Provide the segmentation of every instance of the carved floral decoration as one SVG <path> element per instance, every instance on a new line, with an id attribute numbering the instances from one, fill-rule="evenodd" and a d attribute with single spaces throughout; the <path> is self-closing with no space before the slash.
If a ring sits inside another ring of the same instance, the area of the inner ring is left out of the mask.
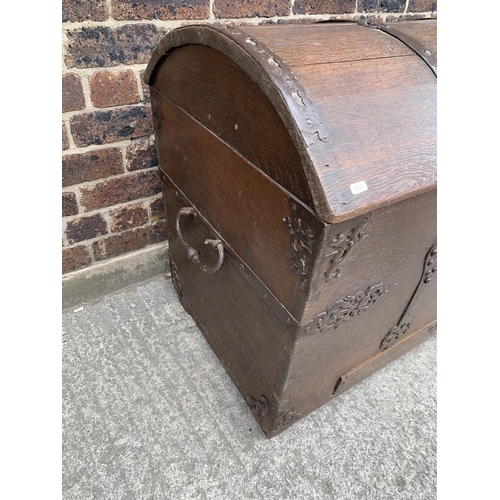
<path id="1" fill-rule="evenodd" d="M 424 262 L 423 271 L 418 285 L 412 297 L 399 321 L 386 335 L 382 340 L 380 346 L 380 350 L 385 350 L 395 344 L 401 338 L 407 334 L 410 330 L 413 317 L 413 313 L 427 286 L 433 279 L 437 270 L 437 241 L 431 247 L 427 253 Z"/>
<path id="2" fill-rule="evenodd" d="M 306 332 L 319 332 L 324 333 L 337 328 L 344 322 L 349 320 L 367 311 L 384 295 L 390 290 L 397 286 L 397 283 L 389 285 L 378 284 L 367 287 L 365 290 L 357 292 L 355 295 L 349 295 L 335 302 L 324 312 L 315 317 L 310 326 L 306 327 Z"/>
<path id="3" fill-rule="evenodd" d="M 326 281 L 331 281 L 339 277 L 341 270 L 340 265 L 348 256 L 354 245 L 364 240 L 367 236 L 363 229 L 371 218 L 372 214 L 370 213 L 361 219 L 357 226 L 335 234 L 327 249 L 326 256 L 328 259 L 328 266 L 325 272 Z"/>
<path id="4" fill-rule="evenodd" d="M 286 224 L 291 235 L 291 243 L 295 255 L 290 261 L 290 267 L 295 274 L 306 276 L 312 264 L 312 258 L 316 235 L 314 230 L 309 227 L 303 219 L 298 214 L 297 203 L 290 203 L 292 214 L 283 219 Z"/>

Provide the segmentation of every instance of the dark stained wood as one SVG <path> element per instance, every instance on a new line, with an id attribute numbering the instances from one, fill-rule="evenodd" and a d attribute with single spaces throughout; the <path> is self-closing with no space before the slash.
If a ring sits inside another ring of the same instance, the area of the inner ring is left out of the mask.
<path id="1" fill-rule="evenodd" d="M 330 165 L 319 170 L 321 182 L 338 219 L 342 220 L 347 213 L 350 217 L 426 191 L 435 189 L 437 153 L 436 136 L 436 92 L 435 77 L 418 56 L 405 57 L 349 63 L 294 67 L 294 73 L 307 90 L 309 96 L 321 110 L 328 137 L 323 147 L 314 152 L 312 156 L 317 165 Z M 368 191 L 354 195 L 349 185 L 365 180 Z"/>
<path id="2" fill-rule="evenodd" d="M 300 158 L 287 130 L 278 114 L 258 85 L 236 64 L 227 57 L 211 47 L 200 45 L 185 45 L 173 50 L 169 56 L 165 58 L 156 70 L 155 87 L 163 94 L 285 188 L 310 206 L 312 200 Z"/>
<path id="3" fill-rule="evenodd" d="M 220 51 L 248 74 L 250 79 L 263 91 L 287 128 L 303 167 L 316 212 L 325 222 L 339 222 L 360 215 L 368 210 L 404 200 L 435 188 L 436 145 L 434 140 L 436 116 L 435 112 L 436 80 L 424 62 L 402 43 L 381 31 L 352 24 L 334 23 L 300 27 L 269 26 L 248 28 L 187 27 L 176 30 L 167 36 L 155 53 L 146 72 L 155 86 L 162 80 L 155 72 L 160 71 L 162 56 L 174 47 L 192 44 L 206 45 Z M 310 57 L 320 39 L 329 38 L 333 54 L 342 53 L 340 57 L 320 57 L 316 63 Z M 231 141 L 234 137 L 234 120 L 228 120 L 217 133 Z M 368 191 L 354 196 L 349 186 L 361 181 L 368 183 Z M 287 183 L 295 184 L 299 177 L 294 163 Z M 202 105 L 197 116 L 209 115 Z M 299 33 L 308 34 L 301 39 L 313 42 L 298 42 Z M 337 86 L 344 96 L 335 98 Z M 349 36 L 353 37 L 354 43 L 346 43 Z M 261 166 L 271 174 L 271 167 Z M 296 194 L 306 201 L 306 194 Z M 228 82 L 234 81 L 233 76 L 228 76 Z"/>
<path id="4" fill-rule="evenodd" d="M 431 323 L 407 336 L 387 351 L 382 351 L 358 365 L 344 371 L 333 363 L 318 362 L 317 355 L 321 354 L 326 347 L 322 345 L 314 345 L 311 338 L 304 338 L 296 344 L 292 363 L 288 376 L 288 383 L 283 389 L 279 411 L 286 412 L 292 409 L 300 414 L 301 419 L 319 407 L 325 404 L 385 366 L 419 345 L 435 334 L 435 323 Z M 279 428 L 269 433 L 267 437 L 272 437 L 282 432 L 284 428 Z"/>
<path id="5" fill-rule="evenodd" d="M 256 40 L 265 44 L 274 52 L 280 56 L 290 67 L 352 61 L 359 61 L 408 55 L 412 55 L 412 51 L 389 36 L 373 36 L 368 29 L 353 23 L 338 23 L 332 30 L 332 24 L 311 24 L 298 28 L 294 26 L 266 26 L 244 27 L 244 32 Z"/>
<path id="6" fill-rule="evenodd" d="M 315 301 L 308 302 L 301 320 L 304 324 L 311 321 L 314 317 L 347 292 L 356 292 L 371 284 L 380 283 L 397 282 L 398 286 L 394 298 L 396 302 L 401 301 L 396 309 L 399 310 L 410 297 L 421 275 L 423 260 L 426 253 L 437 237 L 437 207 L 436 192 L 434 191 L 376 211 L 363 229 L 367 236 L 364 240 L 354 245 L 349 255 L 340 265 L 341 271 L 338 277 L 327 281 L 326 274 L 329 268 L 328 248 L 335 241 L 335 237 L 339 232 L 337 224 L 328 226 L 325 237 L 325 242 L 316 263 L 312 288 L 317 288 Z M 344 222 L 341 227 L 348 228 L 355 226 Z M 424 319 L 424 325 L 433 320 L 431 317 Z M 430 314 L 436 314 L 433 309 Z"/>
<path id="7" fill-rule="evenodd" d="M 221 270 L 213 275 L 207 274 L 188 260 L 185 250 L 179 239 L 172 236 L 175 232 L 175 218 L 178 210 L 190 204 L 169 180 L 164 178 L 163 183 L 169 233 L 169 249 L 172 265 L 172 274 L 176 276 L 176 286 L 181 303 L 193 317 L 247 402 L 251 405 L 263 395 L 272 405 L 273 401 L 273 388 L 277 373 L 279 360 L 286 346 L 287 333 L 275 314 L 265 306 L 265 301 L 257 295 L 242 277 L 228 251 Z M 214 237 L 209 228 L 199 216 L 194 220 L 186 220 L 183 229 L 186 237 L 194 247 L 200 250 L 202 261 L 209 263 L 213 262 L 215 253 L 204 244 L 205 239 Z M 264 418 L 258 422 L 263 426 L 265 432 L 272 430 L 272 423 Z"/>
<path id="8" fill-rule="evenodd" d="M 432 20 L 424 20 L 401 22 L 390 24 L 390 26 L 394 26 L 397 30 L 406 34 L 416 39 L 432 53 L 437 53 L 437 20 Z"/>
<path id="9" fill-rule="evenodd" d="M 291 213 L 290 201 L 291 195 L 190 116 L 152 87 L 151 98 L 157 115 L 156 129 L 160 135 L 157 142 L 161 168 L 182 191 L 196 208 L 210 221 L 237 253 L 254 271 L 290 312 L 300 318 L 306 303 L 305 285 L 301 287 L 302 277 L 291 271 L 289 262 L 294 255 L 289 228 L 285 220 Z M 318 236 L 318 242 L 325 225 L 306 206 L 302 205 L 309 218 L 309 224 Z"/>
<path id="10" fill-rule="evenodd" d="M 172 31 L 158 47 L 147 70 L 159 156 L 160 174 L 167 210 L 168 235 L 172 266 L 172 279 L 184 307 L 190 312 L 244 397 L 267 437 L 272 437 L 435 333 L 436 311 L 435 243 L 437 236 L 436 211 L 436 78 L 424 61 L 402 43 L 383 32 L 349 23 L 311 25 L 313 26 L 187 27 Z M 435 23 L 398 23 L 393 24 L 431 48 Z M 176 229 L 176 217 L 182 207 L 190 207 Z M 364 180 L 368 189 L 357 192 L 350 187 Z M 214 267 L 221 258 L 221 247 L 225 251 L 220 270 Z"/>

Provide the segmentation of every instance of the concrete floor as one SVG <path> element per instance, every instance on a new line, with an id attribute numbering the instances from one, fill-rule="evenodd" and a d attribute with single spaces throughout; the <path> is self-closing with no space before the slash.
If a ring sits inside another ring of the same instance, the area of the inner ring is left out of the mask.
<path id="1" fill-rule="evenodd" d="M 63 314 L 63 415 L 63 499 L 72 499 L 229 499 L 367 499 L 435 499 L 436 493 L 436 337 L 430 340 L 295 424 L 289 429 L 271 440 L 264 436 L 243 399 L 190 316 L 182 309 L 169 279 L 162 276 L 83 305 L 82 311 L 65 310 Z"/>

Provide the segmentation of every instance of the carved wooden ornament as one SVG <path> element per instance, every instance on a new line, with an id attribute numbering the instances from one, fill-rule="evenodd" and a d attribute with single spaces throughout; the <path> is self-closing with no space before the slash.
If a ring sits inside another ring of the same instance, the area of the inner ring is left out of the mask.
<path id="1" fill-rule="evenodd" d="M 364 240 L 368 236 L 362 230 L 371 218 L 372 214 L 370 213 L 361 219 L 357 226 L 351 228 L 339 233 L 335 234 L 327 249 L 326 257 L 328 258 L 328 266 L 325 272 L 326 281 L 332 281 L 337 278 L 338 278 L 341 272 L 340 264 L 347 258 L 354 245 Z"/>
<path id="2" fill-rule="evenodd" d="M 377 284 L 367 287 L 364 291 L 360 291 L 353 295 L 349 295 L 335 302 L 324 312 L 318 315 L 306 329 L 307 332 L 319 332 L 324 333 L 337 328 L 344 322 L 368 310 L 384 295 L 390 290 L 397 286 L 397 282 L 390 285 Z"/>
<path id="3" fill-rule="evenodd" d="M 404 336 L 409 332 L 411 325 L 413 312 L 416 306 L 423 294 L 428 283 L 432 281 L 434 275 L 437 271 L 437 241 L 431 247 L 427 253 L 424 263 L 422 275 L 418 285 L 409 303 L 399 321 L 386 335 L 381 342 L 380 347 L 381 350 L 385 350 L 396 343 L 400 338 Z"/>

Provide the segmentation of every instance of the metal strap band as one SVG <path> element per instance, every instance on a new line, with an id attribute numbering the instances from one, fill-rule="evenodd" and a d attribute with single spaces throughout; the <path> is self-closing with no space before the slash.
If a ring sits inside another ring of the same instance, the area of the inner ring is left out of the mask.
<path id="1" fill-rule="evenodd" d="M 367 21 L 358 21 L 359 25 L 374 29 L 377 29 L 390 35 L 399 40 L 412 50 L 427 64 L 437 78 L 437 59 L 435 54 L 434 54 L 417 40 L 405 33 L 397 29 L 395 25 L 380 23 L 375 23 Z"/>

